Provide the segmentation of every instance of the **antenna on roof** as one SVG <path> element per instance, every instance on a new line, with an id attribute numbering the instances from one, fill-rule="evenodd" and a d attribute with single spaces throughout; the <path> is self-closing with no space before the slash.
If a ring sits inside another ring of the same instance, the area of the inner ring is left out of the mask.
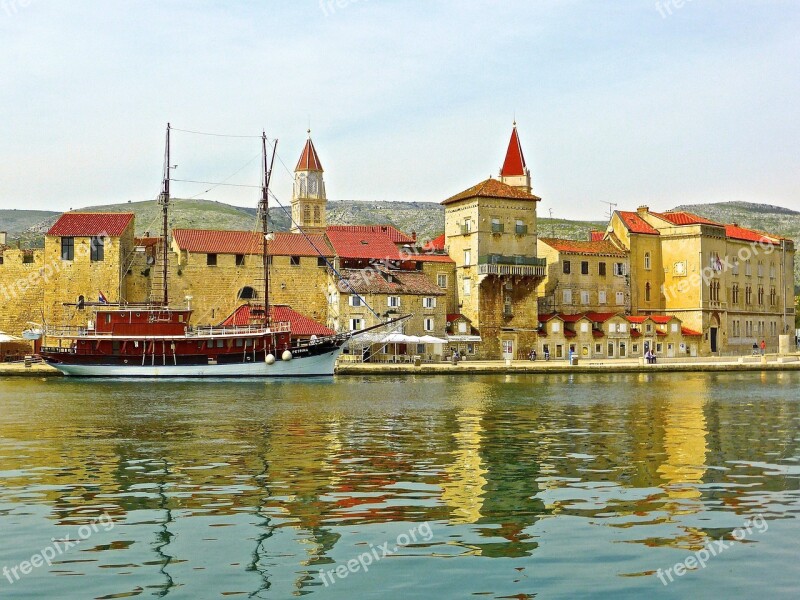
<path id="1" fill-rule="evenodd" d="M 608 205 L 608 217 L 609 221 L 612 217 L 615 208 L 616 209 L 618 205 L 619 204 L 611 202 L 607 201 L 600 201 L 600 202 Z"/>

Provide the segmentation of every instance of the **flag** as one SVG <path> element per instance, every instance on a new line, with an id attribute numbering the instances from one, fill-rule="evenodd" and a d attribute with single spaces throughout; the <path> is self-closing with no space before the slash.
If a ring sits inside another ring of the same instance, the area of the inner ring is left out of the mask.
<path id="1" fill-rule="evenodd" d="M 98 303 L 107 304 L 108 302 L 107 298 L 105 296 L 102 291 L 99 291 Z"/>

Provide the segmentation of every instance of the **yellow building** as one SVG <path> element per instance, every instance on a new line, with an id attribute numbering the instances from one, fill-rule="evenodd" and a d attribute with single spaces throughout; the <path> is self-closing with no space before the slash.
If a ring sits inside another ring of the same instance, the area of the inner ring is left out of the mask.
<path id="1" fill-rule="evenodd" d="M 634 314 L 668 313 L 679 317 L 686 326 L 702 333 L 701 354 L 724 352 L 746 352 L 755 344 L 765 341 L 768 351 L 777 351 L 779 334 L 792 334 L 793 307 L 794 245 L 791 240 L 741 227 L 735 224 L 722 224 L 685 212 L 656 213 L 643 206 L 635 213 L 618 211 L 612 216 L 608 236 L 618 239 L 629 251 L 633 288 L 631 309 Z"/>
<path id="2" fill-rule="evenodd" d="M 459 312 L 466 316 L 480 333 L 487 358 L 514 358 L 525 355 L 536 344 L 537 314 L 537 288 L 545 274 L 545 261 L 537 256 L 536 231 L 536 206 L 540 198 L 530 193 L 530 174 L 525 164 L 515 126 L 499 181 L 491 178 L 441 202 L 445 207 L 445 245 L 456 266 L 455 296 Z"/>
<path id="3" fill-rule="evenodd" d="M 547 260 L 547 276 L 539 289 L 539 311 L 544 312 L 574 312 L 597 311 L 630 312 L 630 287 L 627 252 L 608 240 L 581 241 L 552 238 L 538 238 L 538 254 Z"/>

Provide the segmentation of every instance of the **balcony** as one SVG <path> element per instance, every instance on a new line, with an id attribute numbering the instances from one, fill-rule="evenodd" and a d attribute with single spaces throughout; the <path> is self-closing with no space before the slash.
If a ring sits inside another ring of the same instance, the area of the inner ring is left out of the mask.
<path id="1" fill-rule="evenodd" d="M 478 274 L 485 275 L 510 275 L 536 277 L 545 277 L 546 260 L 541 258 L 518 256 L 506 256 L 494 254 L 480 256 L 478 262 Z"/>
<path id="2" fill-rule="evenodd" d="M 515 228 L 515 234 L 518 235 L 527 235 L 528 233 L 528 226 L 526 225 L 516 225 Z"/>
<path id="3" fill-rule="evenodd" d="M 461 235 L 468 235 L 472 233 L 472 229 L 470 225 L 464 225 L 463 223 L 460 227 Z"/>
<path id="4" fill-rule="evenodd" d="M 500 223 L 492 223 L 491 226 L 491 231 L 493 234 L 497 234 L 504 233 L 504 224 Z"/>

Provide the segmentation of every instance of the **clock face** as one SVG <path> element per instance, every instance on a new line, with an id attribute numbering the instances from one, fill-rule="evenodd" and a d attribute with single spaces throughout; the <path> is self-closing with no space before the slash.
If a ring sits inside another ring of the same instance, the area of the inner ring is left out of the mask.
<path id="1" fill-rule="evenodd" d="M 686 273 L 686 263 L 684 262 L 676 262 L 674 265 L 674 274 L 677 275 L 685 275 Z"/>

